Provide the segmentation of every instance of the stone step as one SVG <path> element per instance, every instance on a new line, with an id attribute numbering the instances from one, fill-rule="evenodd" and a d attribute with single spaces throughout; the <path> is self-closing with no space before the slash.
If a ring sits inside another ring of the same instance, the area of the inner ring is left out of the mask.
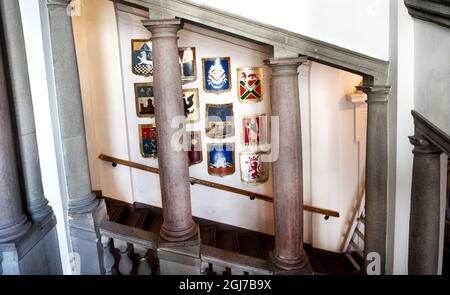
<path id="1" fill-rule="evenodd" d="M 217 247 L 226 250 L 234 252 L 240 252 L 239 237 L 238 232 L 234 230 L 226 230 L 222 231 L 218 231 L 216 234 Z"/>
<path id="2" fill-rule="evenodd" d="M 345 253 L 346 256 L 351 263 L 355 268 L 358 272 L 361 269 L 360 265 L 359 265 L 350 253 Z"/>
<path id="3" fill-rule="evenodd" d="M 364 253 L 362 249 L 352 240 L 351 239 L 350 244 L 352 247 L 358 254 L 363 260 L 364 258 Z"/>
<path id="4" fill-rule="evenodd" d="M 261 240 L 258 236 L 254 235 L 241 235 L 243 236 L 239 236 L 239 239 L 240 253 L 245 255 L 263 259 L 267 259 L 269 253 L 265 250 Z"/>
<path id="5" fill-rule="evenodd" d="M 135 228 L 142 229 L 150 213 L 150 210 L 146 208 L 140 208 L 142 209 L 129 210 L 128 212 L 121 223 Z"/>
<path id="6" fill-rule="evenodd" d="M 126 207 L 122 205 L 117 205 L 119 206 L 115 206 L 108 208 L 107 212 L 109 217 L 109 220 L 113 222 L 118 222 L 123 216 L 126 210 Z"/>
<path id="7" fill-rule="evenodd" d="M 163 218 L 162 215 L 156 215 L 152 214 L 147 220 L 147 221 L 144 226 L 144 229 L 151 232 L 158 234 L 159 234 L 163 222 Z"/>
<path id="8" fill-rule="evenodd" d="M 361 229 L 357 228 L 355 230 L 356 235 L 362 240 L 364 240 L 364 234 L 359 230 Z"/>
<path id="9" fill-rule="evenodd" d="M 200 232 L 202 243 L 210 246 L 217 247 L 216 232 L 217 231 L 216 226 L 212 225 L 206 225 L 208 224 L 204 225 L 200 225 Z"/>

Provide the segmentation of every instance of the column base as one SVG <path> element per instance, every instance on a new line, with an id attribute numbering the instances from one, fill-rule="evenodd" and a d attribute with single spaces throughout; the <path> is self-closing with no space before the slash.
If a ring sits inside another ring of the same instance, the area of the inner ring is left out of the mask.
<path id="1" fill-rule="evenodd" d="M 1 274 L 8 275 L 63 275 L 60 255 L 59 254 L 59 247 L 58 238 L 56 230 L 56 219 L 53 214 L 39 223 L 35 223 L 25 236 L 9 243 L 4 243 L 0 244 L 0 255 L 2 256 L 1 265 Z"/>
<path id="2" fill-rule="evenodd" d="M 163 224 L 160 231 L 160 237 L 164 240 L 168 242 L 181 242 L 190 240 L 197 235 L 199 231 L 198 226 L 195 222 L 192 221 L 192 224 L 186 229 L 174 231 L 170 229 L 167 228 L 163 222 Z"/>
<path id="3" fill-rule="evenodd" d="M 99 230 L 99 225 L 107 217 L 106 205 L 104 200 L 97 200 L 97 205 L 91 212 L 83 213 L 69 213 L 69 221 L 70 235 L 72 244 L 73 252 L 79 255 L 80 261 L 79 270 L 81 275 L 97 275 L 104 274 L 103 257 L 103 248 L 101 241 Z"/>
<path id="4" fill-rule="evenodd" d="M 27 233 L 30 229 L 32 226 L 30 222 L 28 220 L 27 216 L 23 215 L 20 221 L 12 225 L 5 228 L 0 228 L 0 243 L 5 243 L 12 242 L 27 234 Z"/>
<path id="5" fill-rule="evenodd" d="M 196 234 L 195 236 L 185 241 L 179 242 L 172 242 L 165 240 L 161 236 L 158 245 L 157 255 L 159 260 L 160 272 L 161 275 L 201 275 L 200 243 L 200 235 Z M 198 225 L 196 225 L 197 230 L 198 232 Z"/>
<path id="6" fill-rule="evenodd" d="M 284 259 L 277 256 L 272 252 L 269 255 L 269 260 L 273 265 L 275 275 L 284 275 L 313 274 L 313 270 L 306 255 L 306 254 L 296 259 Z"/>

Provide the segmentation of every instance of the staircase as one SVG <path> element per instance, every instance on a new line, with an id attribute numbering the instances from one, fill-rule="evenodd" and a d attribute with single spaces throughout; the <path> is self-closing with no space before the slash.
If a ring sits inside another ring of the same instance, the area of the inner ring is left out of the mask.
<path id="1" fill-rule="evenodd" d="M 156 243 L 163 220 L 162 209 L 139 203 L 131 204 L 111 199 L 105 197 L 109 219 L 101 228 L 105 257 L 105 263 L 108 274 L 159 274 L 159 267 L 155 247 L 152 243 Z M 204 256 L 212 262 L 206 261 L 202 269 L 206 275 L 226 275 L 242 272 L 232 268 L 222 261 L 233 262 L 243 264 L 248 263 L 257 265 L 266 261 L 269 253 L 274 249 L 275 245 L 273 236 L 194 217 L 195 222 L 199 224 L 202 247 L 205 252 Z M 336 253 L 313 248 L 309 244 L 304 244 L 305 251 L 316 274 L 359 274 L 353 270 L 352 265 L 346 258 L 347 253 Z M 133 238 L 129 239 L 131 231 Z M 244 274 L 249 273 L 244 270 Z"/>
<path id="2" fill-rule="evenodd" d="M 361 271 L 361 267 L 364 263 L 365 256 L 364 255 L 364 250 L 359 246 L 358 241 L 364 242 L 364 234 L 362 228 L 365 223 L 365 211 L 362 209 L 361 213 L 357 219 L 353 232 L 349 241 L 346 248 L 345 255 L 357 271 Z"/>

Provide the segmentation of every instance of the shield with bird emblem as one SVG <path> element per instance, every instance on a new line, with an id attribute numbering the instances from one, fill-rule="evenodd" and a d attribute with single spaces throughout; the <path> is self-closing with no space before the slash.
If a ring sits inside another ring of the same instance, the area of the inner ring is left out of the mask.
<path id="1" fill-rule="evenodd" d="M 238 85 L 238 97 L 240 102 L 247 103 L 254 103 L 262 101 L 263 97 L 263 67 L 243 67 L 237 69 Z"/>
<path id="2" fill-rule="evenodd" d="M 199 94 L 198 89 L 184 89 L 183 92 L 184 110 L 187 123 L 188 122 L 197 122 L 200 120 L 199 101 Z"/>

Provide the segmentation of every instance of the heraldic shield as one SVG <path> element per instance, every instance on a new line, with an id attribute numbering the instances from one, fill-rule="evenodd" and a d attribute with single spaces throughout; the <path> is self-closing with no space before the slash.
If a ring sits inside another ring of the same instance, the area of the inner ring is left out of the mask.
<path id="1" fill-rule="evenodd" d="M 266 144 L 268 140 L 267 138 L 268 136 L 268 117 L 264 114 L 256 114 L 254 115 L 246 115 L 242 117 L 241 126 L 241 141 L 243 145 L 247 146 L 251 145 L 255 145 Z"/>
<path id="2" fill-rule="evenodd" d="M 199 94 L 198 89 L 194 88 L 192 89 L 184 89 L 182 93 L 183 94 L 184 108 L 186 120 L 188 122 L 198 122 L 200 119 L 199 97 Z"/>
<path id="3" fill-rule="evenodd" d="M 228 104 L 206 104 L 206 120 L 205 124 L 206 130 L 206 137 L 220 139 L 234 136 L 235 132 L 234 123 L 233 106 L 232 102 Z"/>
<path id="4" fill-rule="evenodd" d="M 187 137 L 189 141 L 188 150 L 189 165 L 192 165 L 200 163 L 203 161 L 202 154 L 201 131 L 193 131 L 187 133 Z"/>
<path id="5" fill-rule="evenodd" d="M 268 180 L 269 172 L 268 163 L 264 162 L 262 158 L 265 153 L 259 152 L 254 153 L 248 152 L 241 152 L 240 155 L 241 180 L 244 184 L 254 184 L 263 183 Z"/>
<path id="6" fill-rule="evenodd" d="M 206 92 L 219 94 L 220 93 L 230 91 L 231 87 L 230 57 L 219 57 L 217 58 L 202 58 L 203 76 L 203 83 L 204 91 Z"/>
<path id="7" fill-rule="evenodd" d="M 221 143 L 219 144 L 208 144 L 208 173 L 211 175 L 224 177 L 223 176 L 234 174 L 235 170 L 234 145 L 234 143 Z"/>
<path id="8" fill-rule="evenodd" d="M 181 79 L 183 83 L 187 83 L 194 82 L 197 78 L 196 62 L 195 51 L 195 47 L 182 47 L 178 49 L 179 53 L 180 64 L 181 70 Z"/>
<path id="9" fill-rule="evenodd" d="M 243 67 L 237 69 L 238 85 L 239 83 L 238 92 L 238 97 L 240 102 L 247 103 L 254 103 L 262 101 L 263 95 L 263 67 Z"/>
<path id="10" fill-rule="evenodd" d="M 134 39 L 132 42 L 132 72 L 136 75 L 138 75 L 147 77 L 153 74 L 153 70 L 152 49 L 150 40 Z"/>
<path id="11" fill-rule="evenodd" d="M 136 112 L 138 117 L 154 117 L 155 113 L 154 102 L 153 83 L 134 83 L 135 92 Z"/>
<path id="12" fill-rule="evenodd" d="M 156 132 L 156 128 L 154 125 L 150 124 L 142 124 L 144 125 L 139 125 L 140 145 L 141 155 L 144 157 L 149 157 L 153 158 L 157 157 L 157 151 Z"/>

